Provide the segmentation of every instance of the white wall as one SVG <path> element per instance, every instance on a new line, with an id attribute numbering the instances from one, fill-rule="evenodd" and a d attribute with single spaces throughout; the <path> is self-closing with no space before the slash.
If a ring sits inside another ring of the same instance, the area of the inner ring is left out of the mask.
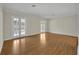
<path id="1" fill-rule="evenodd" d="M 78 35 L 79 33 L 79 15 L 78 17 Z"/>
<path id="2" fill-rule="evenodd" d="M 78 56 L 79 54 L 79 4 L 77 4 L 77 28 L 78 40 Z"/>
<path id="3" fill-rule="evenodd" d="M 27 20 L 26 21 L 27 27 L 26 28 L 26 32 L 27 36 L 30 35 L 32 35 L 40 33 L 40 22 L 41 18 L 40 17 L 29 15 L 31 16 L 26 16 Z"/>
<path id="4" fill-rule="evenodd" d="M 24 17 L 26 20 L 26 36 L 31 35 L 37 34 L 40 33 L 40 21 L 45 20 L 43 18 L 33 15 L 29 15 L 22 13 L 10 10 L 6 11 L 5 9 L 4 12 L 4 30 L 3 28 L 4 32 L 3 30 L 4 38 L 5 40 L 13 38 L 11 34 L 11 16 Z M 47 25 L 46 32 L 50 31 L 49 32 L 63 34 L 67 35 L 76 36 L 77 34 L 77 19 L 76 18 L 78 17 L 74 16 L 67 16 L 65 17 L 51 18 L 52 19 L 48 21 L 47 19 L 46 24 L 47 22 L 46 27 Z"/>
<path id="5" fill-rule="evenodd" d="M 79 11 L 78 11 L 78 30 L 77 30 L 77 34 L 78 34 L 78 54 L 79 54 Z M 79 9 L 78 9 L 79 10 Z"/>
<path id="6" fill-rule="evenodd" d="M 4 22 L 3 20 L 4 24 L 4 27 L 3 31 L 4 37 L 5 40 L 12 39 L 13 38 L 11 34 L 11 21 L 12 19 L 11 18 L 12 16 L 23 17 L 26 19 L 26 36 L 31 35 L 37 34 L 40 33 L 40 21 L 44 19 L 43 18 L 33 15 L 29 15 L 22 13 L 11 10 L 4 10 L 4 14 L 3 12 L 4 16 Z"/>
<path id="7" fill-rule="evenodd" d="M 1 5 L 0 8 L 0 53 L 1 51 L 3 40 L 3 13 Z"/>
<path id="8" fill-rule="evenodd" d="M 11 18 L 10 20 L 11 15 L 7 12 L 5 12 L 3 11 L 4 18 L 3 19 L 3 32 L 4 38 L 3 36 L 4 40 L 9 38 L 10 40 L 11 36 L 11 32 L 10 34 L 11 30 L 11 22 L 10 24 L 11 20 L 10 22 Z"/>
<path id="9" fill-rule="evenodd" d="M 78 35 L 79 33 L 79 4 L 77 4 L 77 13 L 78 25 Z"/>
<path id="10" fill-rule="evenodd" d="M 77 17 L 75 16 L 68 16 L 64 17 L 54 18 L 49 21 L 49 32 L 61 34 L 73 36 L 77 36 Z"/>

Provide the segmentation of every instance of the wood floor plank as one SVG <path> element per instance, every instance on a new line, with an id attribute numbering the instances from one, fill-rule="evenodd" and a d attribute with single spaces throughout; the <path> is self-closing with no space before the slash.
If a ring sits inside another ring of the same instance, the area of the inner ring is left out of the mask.
<path id="1" fill-rule="evenodd" d="M 23 38 L 19 38 L 11 40 L 4 41 L 3 47 L 1 53 L 1 55 L 73 55 L 77 54 L 77 52 L 78 38 L 76 37 L 69 36 L 63 35 L 55 34 L 47 32 L 46 33 L 42 33 L 35 35 L 31 36 L 27 36 Z"/>

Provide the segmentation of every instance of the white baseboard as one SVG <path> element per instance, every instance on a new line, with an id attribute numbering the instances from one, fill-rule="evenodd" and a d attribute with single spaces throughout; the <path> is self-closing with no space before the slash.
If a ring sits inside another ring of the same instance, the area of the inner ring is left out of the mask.
<path id="1" fill-rule="evenodd" d="M 68 34 L 57 32 L 49 32 L 52 33 L 63 35 L 72 36 L 78 37 L 78 35 L 74 34 Z"/>
<path id="2" fill-rule="evenodd" d="M 42 33 L 40 31 L 39 33 L 35 33 L 27 35 L 24 36 L 30 36 Z M 14 39 L 16 38 L 6 38 L 8 39 L 4 39 L 4 41 Z M 18 38 L 20 37 L 15 37 Z"/>
<path id="3" fill-rule="evenodd" d="M 79 54 L 79 47 L 78 45 L 77 54 L 78 56 Z"/>
<path id="4" fill-rule="evenodd" d="M 2 49 L 3 43 L 4 42 L 0 42 L 0 54 Z"/>

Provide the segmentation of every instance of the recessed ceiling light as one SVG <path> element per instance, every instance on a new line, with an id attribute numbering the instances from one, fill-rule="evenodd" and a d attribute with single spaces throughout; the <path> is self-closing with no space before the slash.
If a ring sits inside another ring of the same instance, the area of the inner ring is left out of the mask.
<path id="1" fill-rule="evenodd" d="M 32 5 L 32 7 L 36 7 L 36 5 Z"/>

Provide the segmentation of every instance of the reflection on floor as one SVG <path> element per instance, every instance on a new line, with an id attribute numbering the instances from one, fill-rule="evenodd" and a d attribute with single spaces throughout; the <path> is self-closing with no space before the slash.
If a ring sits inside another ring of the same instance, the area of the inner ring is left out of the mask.
<path id="1" fill-rule="evenodd" d="M 35 35 L 25 37 L 20 39 L 8 40 L 4 42 L 3 47 L 1 53 L 3 55 L 57 55 L 55 54 L 60 55 L 67 54 L 65 55 L 70 54 L 77 54 L 77 45 L 78 39 L 79 38 L 70 36 L 55 34 L 47 32 L 45 33 L 43 33 Z"/>

